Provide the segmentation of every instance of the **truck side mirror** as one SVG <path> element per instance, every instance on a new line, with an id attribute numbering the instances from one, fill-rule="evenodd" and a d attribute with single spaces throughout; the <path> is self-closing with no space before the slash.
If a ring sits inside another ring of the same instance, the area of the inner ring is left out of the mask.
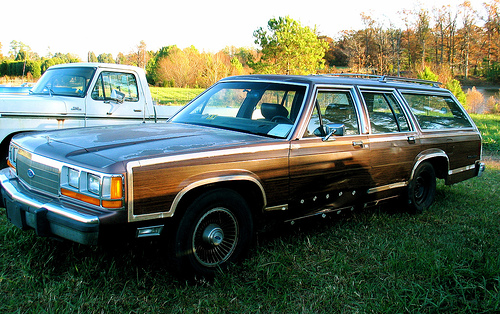
<path id="1" fill-rule="evenodd" d="M 118 103 L 123 103 L 125 97 L 125 93 L 123 93 L 115 89 L 113 89 L 110 96 L 110 99 L 117 102 Z"/>

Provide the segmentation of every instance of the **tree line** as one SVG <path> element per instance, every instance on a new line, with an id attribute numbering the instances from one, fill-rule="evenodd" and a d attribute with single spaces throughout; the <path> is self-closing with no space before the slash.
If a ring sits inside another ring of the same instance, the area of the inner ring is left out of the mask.
<path id="1" fill-rule="evenodd" d="M 328 73 L 349 71 L 376 74 L 389 74 L 416 77 L 427 67 L 437 74 L 441 81 L 449 81 L 458 75 L 464 78 L 479 77 L 496 82 L 500 82 L 500 0 L 490 0 L 480 8 L 474 8 L 468 0 L 455 7 L 448 5 L 433 9 L 419 8 L 399 12 L 403 26 L 398 27 L 391 21 L 380 21 L 364 13 L 360 16 L 364 27 L 359 30 L 345 30 L 333 37 L 322 35 L 313 28 L 302 25 L 288 16 L 270 19 L 267 26 L 256 29 L 253 34 L 258 48 L 228 47 L 216 53 L 201 52 L 193 46 L 182 49 L 174 45 L 162 47 L 157 51 L 148 50 L 146 43 L 142 41 L 128 54 L 120 53 L 115 57 L 106 53 L 96 56 L 93 52 L 89 52 L 85 61 L 136 65 L 147 70 L 149 84 L 157 86 L 188 87 L 207 87 L 221 78 L 232 75 L 253 73 L 294 74 Z M 27 76 L 36 79 L 50 66 L 55 64 L 81 61 L 76 55 L 59 53 L 41 58 L 25 44 L 13 40 L 9 56 L 0 56 L 0 76 Z"/>

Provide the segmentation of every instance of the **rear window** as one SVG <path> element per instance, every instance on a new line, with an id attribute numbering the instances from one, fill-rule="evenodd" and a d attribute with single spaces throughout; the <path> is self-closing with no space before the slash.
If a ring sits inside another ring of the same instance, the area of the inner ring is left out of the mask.
<path id="1" fill-rule="evenodd" d="M 411 94 L 409 93 L 402 93 L 407 102 L 412 112 L 415 116 L 422 130 L 446 129 L 465 128 L 471 128 L 472 125 L 463 109 L 451 96 L 437 95 Z"/>

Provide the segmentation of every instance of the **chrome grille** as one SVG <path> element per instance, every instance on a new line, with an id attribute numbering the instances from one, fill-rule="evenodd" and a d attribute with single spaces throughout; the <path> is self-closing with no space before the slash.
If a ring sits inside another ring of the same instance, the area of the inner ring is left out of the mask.
<path id="1" fill-rule="evenodd" d="M 31 154 L 27 153 L 21 153 L 17 155 L 16 167 L 18 176 L 25 184 L 34 189 L 52 194 L 56 196 L 59 194 L 59 182 L 60 178 L 59 169 L 33 160 L 32 161 Z"/>

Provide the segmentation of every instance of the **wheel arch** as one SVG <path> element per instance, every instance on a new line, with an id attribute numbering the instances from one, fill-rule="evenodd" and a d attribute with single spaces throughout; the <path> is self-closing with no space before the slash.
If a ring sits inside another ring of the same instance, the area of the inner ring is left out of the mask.
<path id="1" fill-rule="evenodd" d="M 267 203 L 265 192 L 262 183 L 258 179 L 248 175 L 230 175 L 232 176 L 219 177 L 197 181 L 183 188 L 176 196 L 171 206 L 170 211 L 173 217 L 180 217 L 184 212 L 192 201 L 204 193 L 220 188 L 224 188 L 232 190 L 238 193 L 247 203 L 251 211 L 254 216 L 260 213 Z"/>
<path id="2" fill-rule="evenodd" d="M 433 167 L 435 171 L 437 178 L 442 179 L 446 179 L 448 174 L 449 166 L 449 158 L 447 154 L 443 150 L 439 149 L 428 149 L 418 154 L 415 159 L 409 180 L 413 179 L 415 171 L 420 164 L 424 162 L 429 162 Z"/>

